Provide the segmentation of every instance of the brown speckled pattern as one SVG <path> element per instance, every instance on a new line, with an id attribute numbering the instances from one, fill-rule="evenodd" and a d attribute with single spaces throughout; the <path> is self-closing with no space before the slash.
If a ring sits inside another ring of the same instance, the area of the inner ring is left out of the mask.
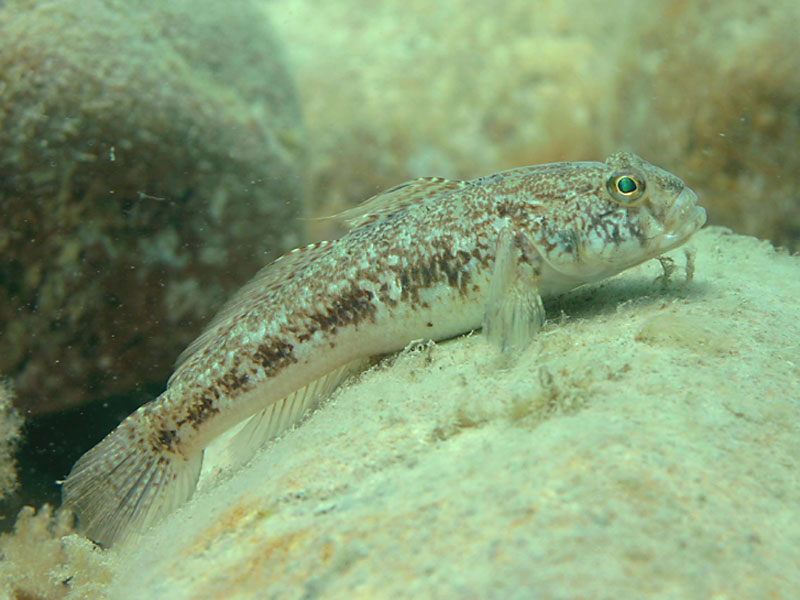
<path id="1" fill-rule="evenodd" d="M 399 185 L 344 215 L 355 228 L 338 240 L 313 244 L 283 256 L 262 271 L 234 297 L 185 354 L 161 397 L 141 408 L 78 463 L 65 484 L 65 498 L 74 495 L 78 513 L 86 514 L 98 535 L 111 539 L 132 520 L 152 521 L 148 509 L 141 509 L 139 497 L 155 495 L 148 482 L 128 483 L 114 472 L 123 461 L 146 462 L 159 486 L 169 484 L 182 460 L 199 470 L 199 457 L 207 444 L 228 427 L 352 361 L 373 354 L 398 350 L 414 339 L 450 337 L 481 326 L 500 232 L 511 232 L 516 263 L 530 263 L 539 295 L 558 293 L 609 276 L 681 244 L 705 221 L 705 212 L 695 207 L 695 196 L 680 179 L 631 155 L 622 153 L 611 156 L 606 163 L 563 163 L 519 168 L 462 183 L 430 178 Z M 628 207 L 613 197 L 607 186 L 612 176 L 623 172 L 647 188 L 647 192 Z M 181 490 L 162 503 L 171 507 L 192 494 L 182 478 L 176 480 Z M 111 490 L 110 499 L 99 503 L 91 495 L 105 487 Z M 176 457 L 169 466 L 153 466 L 164 454 Z M 167 510 L 158 504 L 154 514 Z M 125 431 L 127 443 L 118 442 Z"/>

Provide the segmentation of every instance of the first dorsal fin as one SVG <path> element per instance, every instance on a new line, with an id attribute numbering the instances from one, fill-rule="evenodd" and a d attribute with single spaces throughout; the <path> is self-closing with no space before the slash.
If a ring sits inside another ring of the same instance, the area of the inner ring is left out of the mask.
<path id="1" fill-rule="evenodd" d="M 280 257 L 257 272 L 255 276 L 234 294 L 221 308 L 198 337 L 180 354 L 176 362 L 175 371 L 169 379 L 170 383 L 176 378 L 186 365 L 190 358 L 218 340 L 236 317 L 252 310 L 262 301 L 276 292 L 286 281 L 307 268 L 313 261 L 330 250 L 332 242 L 322 241 L 292 251 Z"/>
<path id="2" fill-rule="evenodd" d="M 550 163 L 516 167 L 476 178 L 467 182 L 469 185 L 478 187 L 496 183 L 502 181 L 508 183 L 512 183 L 536 175 L 545 175 L 549 172 L 555 172 L 566 169 L 575 169 L 575 165 L 580 165 L 585 163 L 555 162 Z"/>
<path id="3" fill-rule="evenodd" d="M 415 204 L 421 203 L 434 197 L 461 189 L 467 186 L 468 182 L 460 180 L 451 180 L 439 177 L 421 177 L 392 187 L 368 199 L 356 206 L 326 218 L 344 222 L 350 230 L 356 229 L 366 225 L 382 221 L 394 214 L 398 213 Z"/>

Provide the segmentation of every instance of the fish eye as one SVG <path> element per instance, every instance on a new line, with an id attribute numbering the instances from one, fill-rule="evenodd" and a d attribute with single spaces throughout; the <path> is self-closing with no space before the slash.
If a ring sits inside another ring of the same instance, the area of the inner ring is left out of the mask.
<path id="1" fill-rule="evenodd" d="M 626 207 L 634 206 L 640 204 L 643 200 L 646 186 L 643 178 L 634 173 L 626 172 L 613 174 L 607 181 L 607 188 L 613 199 L 620 204 Z"/>

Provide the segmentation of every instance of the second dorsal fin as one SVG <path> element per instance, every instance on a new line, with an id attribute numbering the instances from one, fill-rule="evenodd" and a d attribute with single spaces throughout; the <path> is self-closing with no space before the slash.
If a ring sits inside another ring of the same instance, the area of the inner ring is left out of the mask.
<path id="1" fill-rule="evenodd" d="M 191 357 L 205 349 L 218 339 L 236 316 L 247 313 L 266 298 L 272 294 L 297 273 L 304 271 L 312 262 L 329 251 L 333 242 L 323 241 L 290 251 L 264 267 L 223 305 L 199 336 L 179 355 L 174 372 L 169 380 L 170 384 L 183 369 Z"/>
<path id="2" fill-rule="evenodd" d="M 467 186 L 468 182 L 460 180 L 452 180 L 439 177 L 422 177 L 399 184 L 373 196 L 356 206 L 326 218 L 344 222 L 350 230 L 381 221 L 415 204 L 423 202 L 437 196 L 458 190 Z"/>

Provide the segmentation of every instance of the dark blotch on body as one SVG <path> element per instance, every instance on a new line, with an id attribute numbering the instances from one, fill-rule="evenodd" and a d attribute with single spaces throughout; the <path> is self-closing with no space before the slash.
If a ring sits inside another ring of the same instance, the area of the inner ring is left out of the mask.
<path id="1" fill-rule="evenodd" d="M 401 288 L 401 300 L 409 301 L 412 306 L 418 306 L 427 307 L 420 301 L 419 290 L 431 288 L 439 283 L 445 282 L 450 286 L 458 289 L 462 296 L 469 294 L 472 275 L 468 266 L 474 257 L 480 264 L 484 264 L 486 258 L 474 249 L 471 253 L 460 249 L 454 253 L 448 249 L 446 243 L 434 244 L 439 251 L 435 256 L 426 261 L 399 271 L 398 277 Z"/>
<path id="2" fill-rule="evenodd" d="M 179 427 L 186 423 L 190 424 L 196 429 L 205 421 L 212 416 L 220 412 L 218 408 L 214 405 L 214 401 L 210 398 L 203 395 L 200 399 L 190 406 L 186 414 L 185 418 L 180 420 L 176 423 Z M 218 392 L 212 388 L 211 393 L 218 397 Z"/>
<path id="3" fill-rule="evenodd" d="M 372 291 L 363 289 L 353 284 L 347 292 L 331 299 L 325 311 L 311 314 L 307 317 L 313 324 L 310 329 L 334 333 L 338 327 L 358 324 L 366 319 L 374 321 L 377 308 L 373 301 L 374 295 Z"/>
<path id="4" fill-rule="evenodd" d="M 287 365 L 296 363 L 297 360 L 293 352 L 294 348 L 292 344 L 279 339 L 272 339 L 258 346 L 252 358 L 254 362 L 261 365 L 267 377 L 272 377 Z"/>
<path id="5" fill-rule="evenodd" d="M 178 436 L 176 429 L 161 429 L 156 432 L 156 436 L 153 444 L 153 448 L 155 452 L 170 451 L 174 451 Z"/>

